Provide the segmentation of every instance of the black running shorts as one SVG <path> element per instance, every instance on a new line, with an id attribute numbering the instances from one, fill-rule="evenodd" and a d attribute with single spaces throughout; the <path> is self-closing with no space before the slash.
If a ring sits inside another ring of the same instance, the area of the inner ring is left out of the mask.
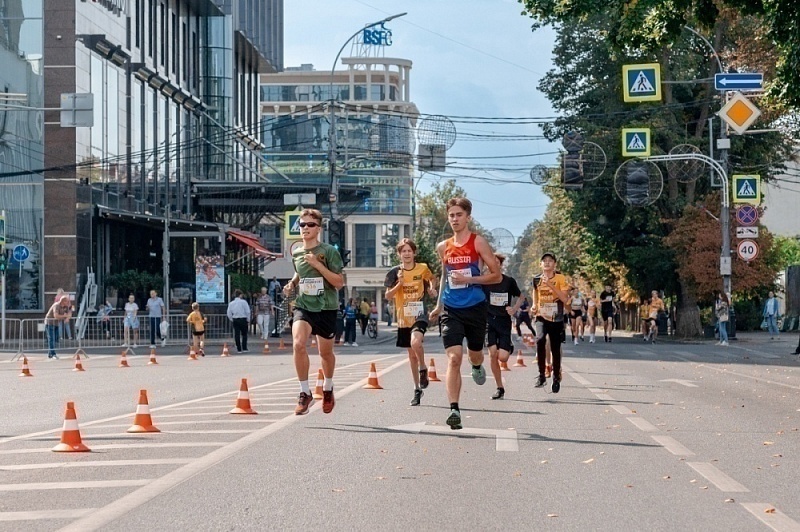
<path id="1" fill-rule="evenodd" d="M 420 332 L 424 336 L 428 327 L 428 323 L 425 321 L 419 320 L 421 321 L 416 321 L 412 327 L 402 328 L 398 328 L 397 335 L 396 347 L 405 348 L 410 348 L 411 346 L 412 333 L 416 331 Z"/>
<path id="2" fill-rule="evenodd" d="M 445 308 L 440 318 L 442 330 L 443 345 L 445 349 L 455 346 L 461 346 L 466 337 L 468 349 L 472 351 L 482 351 L 484 344 L 487 313 L 487 303 L 483 302 L 471 307 L 463 308 Z"/>
<path id="3" fill-rule="evenodd" d="M 488 315 L 487 320 L 488 329 L 487 340 L 487 347 L 495 346 L 510 353 L 513 351 L 513 345 L 511 339 L 511 327 L 512 325 L 510 317 Z"/>
<path id="4" fill-rule="evenodd" d="M 611 311 L 607 311 L 603 310 L 601 313 L 602 315 L 603 321 L 607 321 L 609 319 L 613 318 L 613 310 Z"/>
<path id="5" fill-rule="evenodd" d="M 310 324 L 312 330 L 311 333 L 322 338 L 329 339 L 334 338 L 336 329 L 336 320 L 337 310 L 323 310 L 318 312 L 314 312 L 299 308 L 295 308 L 293 315 L 294 322 L 300 321 L 304 321 Z"/>

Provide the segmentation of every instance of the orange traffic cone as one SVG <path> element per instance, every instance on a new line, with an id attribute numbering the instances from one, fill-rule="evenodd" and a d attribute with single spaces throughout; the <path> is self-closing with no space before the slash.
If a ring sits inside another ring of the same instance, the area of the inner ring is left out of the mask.
<path id="1" fill-rule="evenodd" d="M 499 364 L 501 371 L 511 371 L 509 367 L 508 366 L 507 361 L 499 361 Z"/>
<path id="2" fill-rule="evenodd" d="M 193 348 L 190 348 L 189 356 L 188 356 L 187 360 L 192 360 L 197 361 L 198 359 L 196 353 Z"/>
<path id="3" fill-rule="evenodd" d="M 430 358 L 430 363 L 428 367 L 428 373 L 429 381 L 434 382 L 441 382 L 441 379 L 438 378 L 435 365 L 435 362 L 433 358 Z"/>
<path id="4" fill-rule="evenodd" d="M 265 341 L 264 347 L 261 353 L 266 355 L 270 353 L 270 350 L 268 341 Z"/>
<path id="5" fill-rule="evenodd" d="M 279 344 L 279 349 L 283 350 L 286 349 L 286 346 L 283 338 L 281 336 Z"/>
<path id="6" fill-rule="evenodd" d="M 323 398 L 323 394 L 324 374 L 321 368 L 318 371 L 318 375 L 315 388 L 313 392 L 313 398 L 319 400 Z"/>
<path id="7" fill-rule="evenodd" d="M 368 380 L 367 384 L 363 386 L 363 389 L 383 389 L 379 384 L 377 372 L 375 363 L 371 363 L 370 369 L 369 371 Z"/>
<path id="8" fill-rule="evenodd" d="M 118 367 L 130 367 L 128 363 L 126 355 L 126 351 L 122 351 L 119 364 Z"/>
<path id="9" fill-rule="evenodd" d="M 242 378 L 240 388 L 237 398 L 236 407 L 229 412 L 232 414 L 257 414 L 257 412 L 251 408 L 249 393 L 247 383 L 247 379 Z"/>
<path id="10" fill-rule="evenodd" d="M 311 339 L 311 344 L 312 346 L 316 346 L 316 341 L 315 336 L 312 336 Z"/>
<path id="11" fill-rule="evenodd" d="M 22 372 L 18 375 L 21 377 L 31 377 L 33 376 L 29 369 L 27 356 L 23 355 L 23 360 L 22 358 L 23 363 L 21 371 Z"/>
<path id="12" fill-rule="evenodd" d="M 82 443 L 81 437 L 73 402 L 67 402 L 65 415 L 60 443 L 51 450 L 57 452 L 90 452 L 90 449 Z"/>
<path id="13" fill-rule="evenodd" d="M 82 365 L 81 359 L 79 353 L 76 353 L 75 358 L 75 363 L 73 371 L 76 372 L 81 372 L 85 371 Z"/>
<path id="14" fill-rule="evenodd" d="M 223 346 L 223 348 L 222 352 L 220 356 L 223 357 L 229 357 L 230 355 L 230 353 L 226 341 Z"/>
<path id="15" fill-rule="evenodd" d="M 139 398 L 135 414 L 134 423 L 126 432 L 130 433 L 161 432 L 158 428 L 153 425 L 148 402 L 146 390 L 140 390 Z"/>
<path id="16" fill-rule="evenodd" d="M 158 365 L 158 363 L 156 357 L 156 351 L 153 347 L 150 351 L 150 355 L 149 360 L 147 364 L 150 365 Z"/>
<path id="17" fill-rule="evenodd" d="M 524 362 L 523 355 L 523 351 L 524 350 L 520 349 L 517 356 L 516 361 L 513 366 L 516 367 L 527 367 L 525 363 Z"/>

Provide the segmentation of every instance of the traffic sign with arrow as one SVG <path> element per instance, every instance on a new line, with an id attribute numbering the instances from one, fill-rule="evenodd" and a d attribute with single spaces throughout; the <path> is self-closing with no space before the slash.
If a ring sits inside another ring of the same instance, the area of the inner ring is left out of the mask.
<path id="1" fill-rule="evenodd" d="M 715 90 L 721 91 L 736 90 L 761 90 L 763 87 L 763 73 L 717 73 L 714 78 L 715 86 Z"/>

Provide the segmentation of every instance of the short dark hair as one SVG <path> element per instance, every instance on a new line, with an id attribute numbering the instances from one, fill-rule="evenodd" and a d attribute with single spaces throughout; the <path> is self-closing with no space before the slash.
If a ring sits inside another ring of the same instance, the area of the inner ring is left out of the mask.
<path id="1" fill-rule="evenodd" d="M 464 197 L 453 197 L 447 201 L 446 206 L 447 212 L 452 207 L 457 206 L 461 208 L 469 215 L 471 215 L 472 207 L 471 201 Z"/>
<path id="2" fill-rule="evenodd" d="M 237 297 L 241 297 L 243 293 L 242 292 L 240 289 L 236 289 L 234 292 L 234 296 Z"/>
<path id="3" fill-rule="evenodd" d="M 417 248 L 416 243 L 415 245 L 414 241 L 409 238 L 402 238 L 404 239 L 400 240 L 396 247 L 397 252 L 399 253 L 402 249 L 404 247 L 407 245 L 411 248 L 413 252 L 416 252 Z"/>

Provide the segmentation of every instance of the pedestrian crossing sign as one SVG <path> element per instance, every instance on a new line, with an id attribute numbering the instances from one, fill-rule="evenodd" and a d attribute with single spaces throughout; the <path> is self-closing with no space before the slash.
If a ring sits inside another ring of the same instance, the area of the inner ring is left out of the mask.
<path id="1" fill-rule="evenodd" d="M 302 239 L 301 229 L 299 228 L 300 215 L 302 211 L 298 210 L 292 211 L 285 211 L 285 237 L 288 239 Z"/>
<path id="2" fill-rule="evenodd" d="M 651 155 L 650 128 L 626 128 L 622 130 L 622 153 L 623 157 L 647 157 Z"/>
<path id="3" fill-rule="evenodd" d="M 622 70 L 624 102 L 634 102 L 661 101 L 661 87 L 660 64 L 656 63 L 650 63 L 648 64 L 623 65 Z"/>
<path id="4" fill-rule="evenodd" d="M 733 203 L 745 203 L 755 205 L 760 205 L 761 201 L 760 180 L 760 175 L 732 175 L 733 197 Z"/>

